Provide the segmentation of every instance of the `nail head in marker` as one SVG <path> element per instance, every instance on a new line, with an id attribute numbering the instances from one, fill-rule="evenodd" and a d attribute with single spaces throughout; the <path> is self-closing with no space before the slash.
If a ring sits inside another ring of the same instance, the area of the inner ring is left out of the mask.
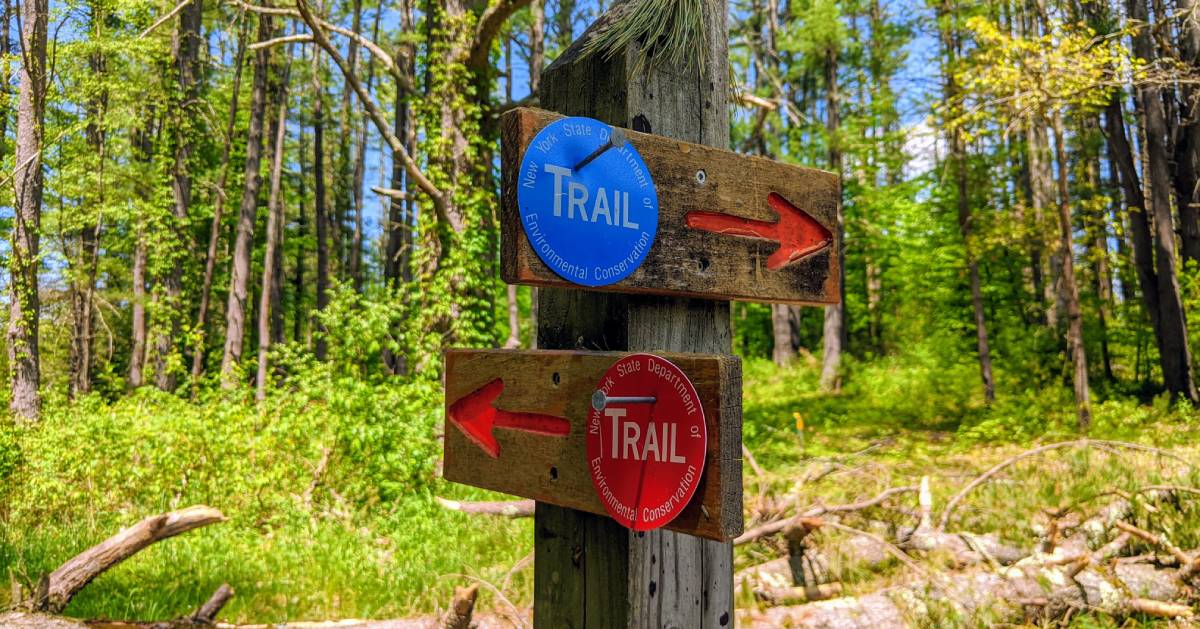
<path id="1" fill-rule="evenodd" d="M 610 404 L 631 403 L 646 404 L 654 404 L 657 398 L 653 396 L 621 396 L 609 397 L 601 390 L 597 390 L 593 393 L 591 402 L 594 410 L 600 411 L 605 409 Z"/>
<path id="2" fill-rule="evenodd" d="M 609 136 L 609 140 L 575 165 L 571 170 L 578 171 L 611 148 L 619 148 L 623 147 L 626 141 L 626 137 L 624 131 L 618 127 L 613 127 Z"/>

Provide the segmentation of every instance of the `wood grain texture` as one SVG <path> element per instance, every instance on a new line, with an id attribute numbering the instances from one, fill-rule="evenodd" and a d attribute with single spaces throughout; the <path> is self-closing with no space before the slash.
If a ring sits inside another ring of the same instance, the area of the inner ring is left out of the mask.
<path id="1" fill-rule="evenodd" d="M 722 629 L 734 626 L 732 544 L 695 537 L 662 529 L 642 534 L 630 532 L 603 515 L 542 504 L 536 510 L 534 628 L 679 627 L 669 610 L 699 606 L 700 629 Z M 704 70 L 657 65 L 646 71 L 634 71 L 634 58 L 642 52 L 636 42 L 617 55 L 584 57 L 581 52 L 587 41 L 608 26 L 617 13 L 637 5 L 620 1 L 604 14 L 543 73 L 539 90 L 542 106 L 565 115 L 588 116 L 610 124 L 715 147 L 729 147 L 727 7 L 723 0 L 705 0 L 708 49 L 697 51 L 704 60 Z M 551 349 L 669 350 L 731 354 L 729 302 L 546 287 L 538 290 L 537 332 L 539 347 Z M 687 581 L 701 592 L 700 600 L 673 596 L 681 588 L 651 592 L 650 584 L 668 581 Z M 699 558 L 699 571 L 676 572 L 674 555 L 682 552 Z M 671 555 L 658 551 L 663 540 L 670 540 Z"/>
<path id="2" fill-rule="evenodd" d="M 567 418 L 572 428 L 565 437 L 499 428 L 493 431 L 500 445 L 498 458 L 491 458 L 452 421 L 446 424 L 444 476 L 447 480 L 534 499 L 538 501 L 600 514 L 606 513 L 593 486 L 587 463 L 586 424 L 591 410 L 590 399 L 605 371 L 627 353 L 611 352 L 480 350 L 448 350 L 445 355 L 447 418 L 451 405 L 498 378 L 503 381 L 503 391 L 493 405 L 506 411 L 539 413 Z M 740 360 L 731 356 L 666 353 L 661 355 L 681 368 L 688 376 L 700 396 L 709 435 L 705 469 L 693 499 L 667 528 L 713 539 L 730 540 L 742 532 Z"/>
<path id="3" fill-rule="evenodd" d="M 790 165 L 674 139 L 630 130 L 627 134 L 649 168 L 657 188 L 660 208 L 656 240 L 642 265 L 625 280 L 593 290 L 799 304 L 836 303 L 840 298 L 838 264 L 841 244 L 836 237 L 829 247 L 777 269 L 768 269 L 767 260 L 779 247 L 777 242 L 710 232 L 688 227 L 684 218 L 691 212 L 718 212 L 757 221 L 776 222 L 780 217 L 768 204 L 768 195 L 778 193 L 836 235 L 836 212 L 840 197 L 840 179 L 833 173 Z M 506 113 L 502 120 L 502 275 L 506 282 L 542 286 L 575 286 L 547 267 L 530 245 L 521 223 L 517 194 L 521 157 L 539 130 L 563 116 L 539 109 L 519 108 Z M 696 173 L 704 171 L 702 183 Z"/>

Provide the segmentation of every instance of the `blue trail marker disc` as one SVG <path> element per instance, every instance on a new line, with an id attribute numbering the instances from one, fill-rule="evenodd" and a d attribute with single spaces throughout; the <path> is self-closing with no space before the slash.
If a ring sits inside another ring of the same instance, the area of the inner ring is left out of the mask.
<path id="1" fill-rule="evenodd" d="M 658 225 L 658 197 L 650 172 L 636 149 L 619 134 L 611 147 L 594 157 L 597 150 L 610 145 L 611 127 L 594 119 L 572 117 L 558 120 L 544 127 L 531 142 L 522 159 L 517 196 L 523 227 L 533 249 L 548 267 L 566 280 L 585 286 L 602 286 L 618 282 L 638 268 L 653 245 Z"/>

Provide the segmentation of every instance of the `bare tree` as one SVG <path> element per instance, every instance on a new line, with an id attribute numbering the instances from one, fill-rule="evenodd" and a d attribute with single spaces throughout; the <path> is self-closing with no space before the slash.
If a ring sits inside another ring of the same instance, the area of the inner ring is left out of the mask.
<path id="1" fill-rule="evenodd" d="M 317 241 L 317 259 L 316 306 L 318 311 L 322 311 L 327 307 L 329 299 L 328 294 L 330 269 L 329 256 L 329 241 L 330 221 L 327 204 L 324 137 L 324 90 L 321 80 L 321 72 L 320 53 L 314 50 L 313 61 L 313 90 L 314 182 L 315 218 Z M 327 342 L 324 336 L 324 326 L 319 324 L 316 328 L 318 335 L 316 342 L 316 356 L 322 360 L 327 356 Z"/>
<path id="2" fill-rule="evenodd" d="M 79 230 L 77 255 L 68 257 L 70 279 L 69 290 L 73 326 L 72 330 L 69 361 L 68 398 L 91 391 L 92 341 L 94 322 L 94 306 L 93 302 L 99 258 L 99 246 L 102 221 L 102 211 L 105 201 L 105 167 L 107 159 L 107 132 L 105 125 L 108 101 L 107 86 L 101 85 L 89 99 L 85 109 L 88 122 L 84 132 L 88 145 L 96 154 L 98 183 L 95 189 L 94 220 L 89 216 L 84 218 L 85 223 Z M 107 60 L 103 50 L 97 50 L 88 55 L 89 68 L 95 77 L 102 77 L 106 71 Z M 104 24 L 103 8 L 99 2 L 93 2 L 91 9 L 92 30 L 98 35 Z"/>
<path id="3" fill-rule="evenodd" d="M 231 103 L 223 138 L 222 155 L 216 187 L 216 196 L 205 263 L 204 273 L 196 324 L 197 341 L 193 350 L 191 372 L 193 387 L 197 385 L 203 372 L 207 346 L 206 341 L 208 317 L 211 298 L 211 290 L 214 277 L 220 240 L 223 211 L 227 196 L 225 191 L 232 148 L 233 134 L 238 112 L 238 107 L 248 28 L 244 21 L 239 30 L 239 34 L 231 93 Z"/>
<path id="4" fill-rule="evenodd" d="M 135 240 L 132 267 L 132 293 L 131 350 L 128 381 L 129 388 L 137 388 L 145 383 L 144 373 L 147 350 L 149 319 L 146 312 L 148 251 L 146 228 L 146 218 L 140 209 L 135 219 Z M 137 159 L 149 168 L 155 153 L 155 142 L 157 134 L 157 123 L 154 106 L 148 105 L 144 114 L 145 118 L 142 124 L 131 132 L 131 140 Z M 148 200 L 154 192 L 146 182 L 138 182 L 138 192 L 143 200 Z"/>
<path id="5" fill-rule="evenodd" d="M 40 311 L 38 275 L 43 181 L 42 165 L 43 125 L 45 107 L 48 0 L 25 0 L 20 3 L 21 37 L 19 72 L 20 79 L 14 171 L 15 197 L 14 224 L 10 244 L 9 269 L 10 309 L 7 333 L 8 362 L 11 375 L 10 411 L 18 418 L 36 422 L 40 416 L 40 372 L 38 332 Z"/>
<path id="6" fill-rule="evenodd" d="M 282 245 L 284 216 L 281 187 L 283 160 L 285 149 L 288 98 L 287 93 L 288 70 L 286 68 L 275 90 L 277 116 L 273 124 L 271 177 L 268 206 L 268 218 L 258 317 L 258 345 L 256 383 L 256 400 L 265 400 L 268 363 L 268 355 L 272 341 L 272 315 L 278 308 L 278 303 L 273 300 L 273 287 L 279 274 L 276 265 L 279 250 Z"/>
<path id="7" fill-rule="evenodd" d="M 242 358 L 254 231 L 257 212 L 258 194 L 261 181 L 260 167 L 262 152 L 263 127 L 267 102 L 267 93 L 271 51 L 270 47 L 262 47 L 255 51 L 253 86 L 251 96 L 245 165 L 245 182 L 236 231 L 235 244 L 231 268 L 230 288 L 226 312 L 226 326 L 225 345 L 221 370 L 223 387 L 232 388 L 237 385 L 233 377 L 236 364 Z M 257 37 L 260 42 L 270 41 L 272 35 L 272 20 L 270 15 L 259 15 Z"/>
<path id="8" fill-rule="evenodd" d="M 978 260 L 972 249 L 972 235 L 973 221 L 971 206 L 967 153 L 962 130 L 957 124 L 949 130 L 949 150 L 954 170 L 958 223 L 964 242 L 977 342 L 977 354 L 985 399 L 989 402 L 995 401 L 995 388 L 983 302 Z M 959 96 L 960 88 L 955 78 L 954 67 L 961 53 L 961 45 L 955 25 L 946 22 L 942 27 L 942 40 L 946 61 L 943 71 L 945 77 L 944 94 L 947 102 L 954 102 Z M 939 13 L 943 20 L 954 14 L 951 2 L 943 1 Z"/>
<path id="9" fill-rule="evenodd" d="M 842 353 L 846 339 L 844 299 L 844 250 L 839 250 L 838 272 L 841 277 L 839 284 L 840 298 L 839 303 L 826 306 L 823 328 L 823 362 L 820 385 L 825 391 L 838 391 L 841 385 L 840 366 Z M 840 175 L 843 171 L 842 154 L 838 137 L 840 126 L 840 103 L 838 85 L 838 61 L 839 53 L 837 44 L 830 42 L 825 50 L 826 95 L 826 123 L 829 139 L 829 163 L 832 170 Z M 837 212 L 837 229 L 840 239 L 844 229 L 844 219 L 842 207 L 839 201 Z"/>
<path id="10" fill-rule="evenodd" d="M 1173 396 L 1199 401 L 1193 375 L 1187 330 L 1176 269 L 1175 230 L 1171 207 L 1171 178 L 1166 138 L 1169 131 L 1163 107 L 1162 88 L 1156 82 L 1144 81 L 1137 86 L 1137 97 L 1148 159 L 1147 175 L 1150 191 L 1147 197 L 1153 215 L 1155 238 L 1155 268 L 1158 289 L 1161 363 L 1166 386 Z M 1155 58 L 1155 48 L 1149 27 L 1146 0 L 1128 0 L 1129 18 L 1140 24 L 1133 32 L 1133 51 L 1139 58 L 1150 60 Z"/>

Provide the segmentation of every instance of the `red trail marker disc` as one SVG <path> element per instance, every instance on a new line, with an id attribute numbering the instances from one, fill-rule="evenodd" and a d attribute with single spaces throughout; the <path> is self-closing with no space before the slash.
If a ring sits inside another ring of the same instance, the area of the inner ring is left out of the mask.
<path id="1" fill-rule="evenodd" d="M 705 417 L 697 391 L 684 372 L 668 360 L 649 354 L 634 354 L 623 358 L 609 368 L 597 385 L 587 426 L 588 465 L 596 492 L 609 515 L 626 527 L 639 531 L 656 529 L 671 522 L 690 501 L 697 488 L 704 469 L 707 441 Z"/>

